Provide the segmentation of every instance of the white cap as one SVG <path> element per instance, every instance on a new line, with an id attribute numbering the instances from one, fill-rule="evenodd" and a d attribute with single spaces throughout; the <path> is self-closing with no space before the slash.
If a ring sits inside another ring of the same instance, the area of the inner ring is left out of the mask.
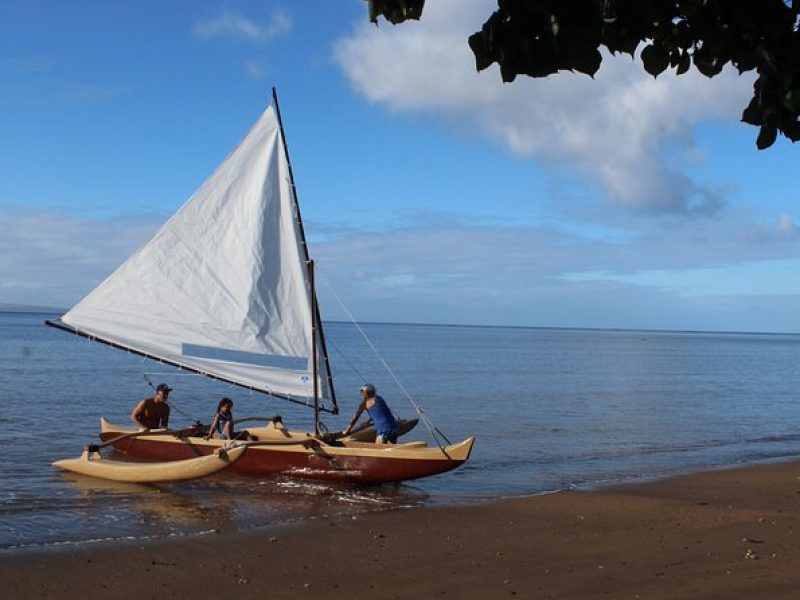
<path id="1" fill-rule="evenodd" d="M 375 394 L 376 390 L 375 386 L 371 384 L 365 384 L 361 386 L 360 391 L 365 392 L 371 395 Z"/>

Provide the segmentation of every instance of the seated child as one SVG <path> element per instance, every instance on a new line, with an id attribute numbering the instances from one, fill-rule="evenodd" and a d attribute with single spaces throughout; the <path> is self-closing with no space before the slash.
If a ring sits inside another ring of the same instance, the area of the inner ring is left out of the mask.
<path id="1" fill-rule="evenodd" d="M 220 401 L 215 415 L 208 433 L 205 437 L 206 440 L 210 439 L 216 430 L 220 439 L 227 440 L 250 440 L 254 438 L 246 431 L 238 432 L 234 432 L 233 427 L 233 416 L 232 411 L 233 401 L 229 398 L 223 397 Z"/>

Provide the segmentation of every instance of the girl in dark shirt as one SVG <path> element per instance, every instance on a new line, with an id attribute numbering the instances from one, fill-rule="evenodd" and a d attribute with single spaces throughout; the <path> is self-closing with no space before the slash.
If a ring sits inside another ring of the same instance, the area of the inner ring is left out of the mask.
<path id="1" fill-rule="evenodd" d="M 247 431 L 234 433 L 233 427 L 234 421 L 232 411 L 233 401 L 229 398 L 225 397 L 220 400 L 217 411 L 205 439 L 210 439 L 216 430 L 220 439 L 228 440 L 239 439 L 248 440 L 252 438 Z"/>

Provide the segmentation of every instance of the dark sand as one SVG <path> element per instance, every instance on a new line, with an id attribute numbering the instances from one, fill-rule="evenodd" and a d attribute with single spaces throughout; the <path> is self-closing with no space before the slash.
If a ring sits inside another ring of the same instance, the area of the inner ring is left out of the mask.
<path id="1" fill-rule="evenodd" d="M 463 507 L 417 508 L 335 520 L 319 519 L 306 523 L 245 532 L 226 532 L 198 537 L 123 544 L 100 544 L 43 553 L 0 553 L 0 589 L 4 598 L 199 598 L 352 598 L 693 598 L 800 598 L 800 461 L 700 473 L 657 482 L 586 492 L 573 492 Z"/>

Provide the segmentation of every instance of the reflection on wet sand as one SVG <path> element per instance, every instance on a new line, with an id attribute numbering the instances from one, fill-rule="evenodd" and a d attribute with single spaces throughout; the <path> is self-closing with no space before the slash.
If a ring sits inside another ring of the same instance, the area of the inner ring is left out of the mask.
<path id="1" fill-rule="evenodd" d="M 337 515 L 421 505 L 428 498 L 428 494 L 409 486 L 385 486 L 365 487 L 341 483 L 306 481 L 289 478 L 276 478 L 256 479 L 231 473 L 226 473 L 201 481 L 187 482 L 187 487 L 201 486 L 216 498 L 227 497 L 235 507 L 238 526 L 250 526 L 315 517 L 332 517 Z"/>
<path id="2" fill-rule="evenodd" d="M 208 506 L 190 494 L 171 486 L 117 482 L 99 479 L 72 473 L 64 473 L 60 476 L 68 481 L 89 503 L 89 511 L 94 506 L 101 508 L 105 503 L 110 501 L 118 518 L 123 518 L 118 512 L 126 512 L 142 524 L 146 523 L 155 527 L 164 526 L 170 529 L 176 528 L 196 531 L 200 529 L 221 527 L 234 521 L 234 513 L 233 506 L 222 498 Z"/>
<path id="3" fill-rule="evenodd" d="M 308 482 L 285 478 L 260 479 L 227 473 L 197 480 L 165 484 L 139 484 L 108 481 L 67 472 L 57 474 L 72 487 L 85 502 L 83 508 L 86 520 L 101 528 L 113 521 L 113 528 L 128 530 L 134 537 L 158 535 L 189 534 L 204 531 L 227 529 L 242 529 L 285 522 L 298 521 L 314 517 L 333 518 L 338 516 L 422 505 L 429 495 L 409 485 L 364 487 L 333 483 Z"/>

